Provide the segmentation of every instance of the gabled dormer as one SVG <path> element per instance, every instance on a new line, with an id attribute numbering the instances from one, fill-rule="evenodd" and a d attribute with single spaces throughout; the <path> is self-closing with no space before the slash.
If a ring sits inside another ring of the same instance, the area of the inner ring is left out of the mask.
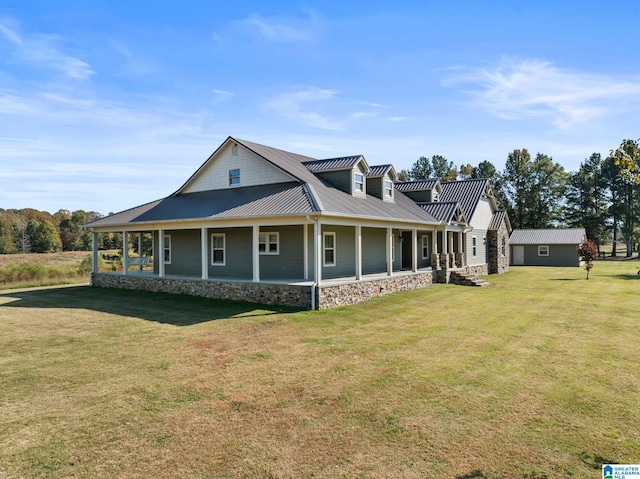
<path id="1" fill-rule="evenodd" d="M 353 156 L 310 161 L 303 163 L 307 169 L 333 186 L 356 197 L 366 197 L 367 187 L 367 175 L 370 169 L 362 155 Z"/>
<path id="2" fill-rule="evenodd" d="M 396 190 L 405 194 L 418 203 L 425 203 L 438 202 L 442 191 L 442 187 L 439 179 L 418 180 L 405 182 L 396 182 L 394 185 Z"/>
<path id="3" fill-rule="evenodd" d="M 394 183 L 397 179 L 397 175 L 393 166 L 389 164 L 390 165 L 384 165 L 372 166 L 366 178 L 366 189 L 367 193 L 384 201 L 393 202 L 394 200 Z"/>

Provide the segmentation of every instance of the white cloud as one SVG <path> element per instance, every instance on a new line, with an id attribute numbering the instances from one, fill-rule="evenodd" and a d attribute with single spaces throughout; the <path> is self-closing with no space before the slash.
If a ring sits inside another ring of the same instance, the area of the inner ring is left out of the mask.
<path id="1" fill-rule="evenodd" d="M 266 17 L 256 13 L 252 14 L 247 18 L 237 23 L 243 27 L 259 33 L 264 38 L 272 42 L 285 43 L 296 43 L 300 42 L 309 43 L 314 43 L 318 37 L 319 31 L 319 22 L 316 16 L 313 12 L 308 12 L 307 17 L 296 17 L 274 16 Z"/>
<path id="2" fill-rule="evenodd" d="M 278 96 L 268 103 L 268 107 L 280 115 L 286 118 L 302 122 L 309 126 L 329 130 L 343 130 L 346 123 L 344 119 L 336 119 L 320 113 L 317 110 L 329 100 L 336 96 L 340 92 L 330 89 L 322 89 L 314 87 L 305 87 L 294 91 L 282 94 Z"/>
<path id="3" fill-rule="evenodd" d="M 56 35 L 44 35 L 36 33 L 20 34 L 16 29 L 9 26 L 9 21 L 3 20 L 0 24 L 0 33 L 15 46 L 15 55 L 18 61 L 45 69 L 57 71 L 72 79 L 85 80 L 95 73 L 88 63 L 65 53 L 58 45 L 62 40 Z"/>
<path id="4" fill-rule="evenodd" d="M 566 129 L 578 124 L 587 122 L 596 118 L 618 112 L 628 104 L 640 101 L 640 77 L 626 81 L 617 77 L 558 68 L 551 63 L 537 60 L 526 60 L 522 61 L 504 60 L 494 67 L 472 70 L 451 76 L 444 81 L 445 86 L 456 86 L 460 84 L 470 84 L 472 89 L 467 92 L 473 100 L 473 104 L 502 119 L 514 120 L 530 118 L 546 118 L 558 127 Z"/>

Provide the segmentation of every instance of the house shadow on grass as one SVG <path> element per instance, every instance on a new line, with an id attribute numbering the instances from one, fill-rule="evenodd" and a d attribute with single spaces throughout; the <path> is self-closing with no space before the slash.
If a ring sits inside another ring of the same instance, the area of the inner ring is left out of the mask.
<path id="1" fill-rule="evenodd" d="M 25 291 L 7 291 L 0 293 L 0 308 L 85 309 L 177 326 L 189 326 L 219 319 L 263 316 L 280 313 L 291 313 L 298 310 L 290 308 L 235 301 L 212 299 L 194 296 L 95 287 L 83 286 L 56 288 L 47 288 Z"/>

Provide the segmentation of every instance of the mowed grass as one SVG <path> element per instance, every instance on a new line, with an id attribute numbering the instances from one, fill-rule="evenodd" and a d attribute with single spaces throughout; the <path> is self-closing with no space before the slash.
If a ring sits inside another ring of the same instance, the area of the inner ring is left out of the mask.
<path id="1" fill-rule="evenodd" d="M 0 293 L 0 477 L 105 478 L 312 478 L 599 478 L 601 463 L 640 463 L 640 277 L 636 274 L 639 262 L 597 262 L 588 281 L 584 270 L 576 268 L 514 268 L 507 274 L 489 277 L 491 285 L 482 289 L 444 285 L 383 297 L 351 307 L 319 312 L 284 311 L 243 303 L 233 303 L 197 298 L 84 287 Z"/>

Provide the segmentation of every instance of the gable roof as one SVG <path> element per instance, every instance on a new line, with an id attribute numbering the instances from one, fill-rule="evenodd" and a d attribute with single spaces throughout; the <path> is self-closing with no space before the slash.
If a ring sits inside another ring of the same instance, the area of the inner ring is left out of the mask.
<path id="1" fill-rule="evenodd" d="M 491 199 L 495 210 L 497 209 L 489 183 L 488 179 L 472 179 L 468 180 L 454 181 L 441 183 L 442 189 L 440 196 L 440 201 L 455 201 L 459 203 L 465 216 L 469 220 L 472 218 L 476 208 L 483 195 Z"/>
<path id="2" fill-rule="evenodd" d="M 393 183 L 397 191 L 405 192 L 406 191 L 418 191 L 431 190 L 435 188 L 439 183 L 439 179 L 435 178 L 433 179 L 419 180 L 403 182 L 399 182 Z"/>
<path id="3" fill-rule="evenodd" d="M 304 162 L 304 164 L 310 171 L 315 173 L 333 171 L 345 170 L 354 168 L 360 161 L 364 162 L 366 171 L 368 170 L 368 166 L 362 155 L 355 155 L 357 156 L 352 156 L 333 158 L 329 159 L 315 160 Z"/>
<path id="4" fill-rule="evenodd" d="M 463 213 L 457 202 L 431 202 L 429 203 L 418 203 L 421 207 L 435 218 L 440 221 L 448 223 L 456 222 L 461 223 L 466 223 Z"/>
<path id="5" fill-rule="evenodd" d="M 293 181 L 286 183 L 280 183 L 187 193 L 183 192 L 188 184 L 215 159 L 217 153 L 212 154 L 188 181 L 176 192 L 164 199 L 107 217 L 87 225 L 89 227 L 125 225 L 153 221 L 176 221 L 192 219 L 250 218 L 268 216 L 304 215 L 314 213 L 381 220 L 438 224 L 437 220 L 408 197 L 402 194 L 396 194 L 394 202 L 387 202 L 373 196 L 355 197 L 334 187 L 310 171 L 307 164 L 318 162 L 332 162 L 355 165 L 364 159 L 360 156 L 326 160 L 319 160 L 240 139 L 229 137 L 215 152 L 219 152 L 229 141 L 238 144 L 289 175 Z"/>
<path id="6" fill-rule="evenodd" d="M 507 224 L 506 225 L 509 234 L 512 230 L 511 226 L 506 210 L 499 210 L 494 213 L 492 217 L 491 221 L 488 227 L 488 230 L 498 230 L 500 227 L 503 221 Z"/>
<path id="7" fill-rule="evenodd" d="M 387 173 L 392 172 L 392 177 L 395 178 L 397 177 L 394 167 L 390 163 L 385 165 L 381 165 L 371 166 L 367 175 L 367 177 L 381 177 L 386 175 Z"/>
<path id="8" fill-rule="evenodd" d="M 517 245 L 559 244 L 578 245 L 586 238 L 586 233 L 584 228 L 573 228 L 561 229 L 527 229 L 513 230 L 510 239 L 510 244 Z"/>

